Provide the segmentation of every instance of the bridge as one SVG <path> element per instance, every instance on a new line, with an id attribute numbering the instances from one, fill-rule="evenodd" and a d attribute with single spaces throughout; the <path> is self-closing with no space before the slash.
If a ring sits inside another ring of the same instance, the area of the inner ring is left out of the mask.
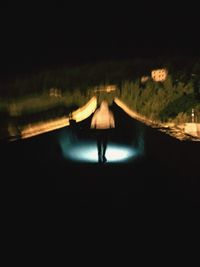
<path id="1" fill-rule="evenodd" d="M 19 129 L 20 134 L 20 138 L 24 139 L 55 130 L 65 127 L 70 125 L 70 120 L 72 119 L 77 123 L 86 119 L 96 110 L 97 106 L 97 97 L 93 96 L 85 105 L 72 112 L 71 114 L 51 120 L 40 122 L 31 123 Z M 176 126 L 174 125 L 170 126 L 165 123 L 159 123 L 148 118 L 140 114 L 133 110 L 121 100 L 115 96 L 114 102 L 125 112 L 131 117 L 151 127 L 155 128 L 180 140 L 200 141 L 200 136 L 200 132 L 198 131 L 195 133 L 199 133 L 199 135 L 192 133 L 188 130 L 188 124 L 185 124 L 185 127 Z M 11 140 L 19 139 L 11 133 L 9 134 L 12 136 Z"/>

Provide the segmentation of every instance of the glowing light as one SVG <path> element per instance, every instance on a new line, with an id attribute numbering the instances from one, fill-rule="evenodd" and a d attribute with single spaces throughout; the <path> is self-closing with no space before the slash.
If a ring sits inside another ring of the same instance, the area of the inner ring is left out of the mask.
<path id="1" fill-rule="evenodd" d="M 89 142 L 79 143 L 72 145 L 73 144 L 68 145 L 64 143 L 66 142 L 61 142 L 61 146 L 63 154 L 64 157 L 75 161 L 90 162 L 98 162 L 98 159 L 97 146 L 95 142 Z M 110 162 L 114 162 L 125 161 L 129 160 L 136 156 L 139 153 L 132 147 L 110 143 L 107 148 L 106 152 L 106 156 L 108 163 Z"/>
<path id="2" fill-rule="evenodd" d="M 148 118 L 147 117 L 140 114 L 128 107 L 124 102 L 119 99 L 120 98 L 115 97 L 114 100 L 115 103 L 131 117 L 146 124 L 151 126 L 155 125 L 159 125 L 156 122 Z"/>
<path id="3" fill-rule="evenodd" d="M 52 120 L 45 122 L 39 122 L 27 125 L 21 131 L 21 137 L 22 139 L 27 138 L 41 134 L 47 132 L 62 128 L 66 126 L 69 126 L 69 118 L 66 116 L 64 117 Z M 85 119 L 91 115 L 95 110 L 97 106 L 97 99 L 96 97 L 92 97 L 84 106 L 72 112 L 72 118 L 78 122 L 79 122 Z"/>
<path id="4" fill-rule="evenodd" d="M 79 122 L 89 117 L 95 110 L 97 106 L 97 99 L 96 97 L 92 97 L 84 106 L 80 108 L 73 112 L 72 113 L 72 118 L 78 122 Z"/>
<path id="5" fill-rule="evenodd" d="M 24 129 L 21 130 L 21 138 L 23 139 L 38 135 L 44 133 L 54 130 L 62 128 L 69 125 L 69 119 L 66 117 L 62 117 L 64 118 L 61 118 L 53 120 L 46 122 L 41 122 L 27 125 Z"/>
<path id="6" fill-rule="evenodd" d="M 105 87 L 104 85 L 103 88 L 95 89 L 94 92 L 102 92 L 100 91 L 105 92 L 109 92 L 107 93 L 114 91 L 116 91 L 117 88 L 116 85 L 109 85 Z"/>

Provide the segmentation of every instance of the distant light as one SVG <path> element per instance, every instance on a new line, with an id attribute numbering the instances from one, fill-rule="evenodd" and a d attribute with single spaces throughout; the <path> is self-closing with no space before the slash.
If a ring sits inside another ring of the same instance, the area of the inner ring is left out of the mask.
<path id="1" fill-rule="evenodd" d="M 65 146 L 64 142 L 61 142 L 61 146 L 63 154 L 64 157 L 75 161 L 90 162 L 98 162 L 98 159 L 97 146 L 95 142 L 79 142 L 76 144 L 71 144 L 67 146 Z M 121 145 L 111 143 L 107 145 L 106 156 L 108 163 L 111 162 L 127 161 L 136 156 L 139 153 L 133 147 L 129 146 Z"/>

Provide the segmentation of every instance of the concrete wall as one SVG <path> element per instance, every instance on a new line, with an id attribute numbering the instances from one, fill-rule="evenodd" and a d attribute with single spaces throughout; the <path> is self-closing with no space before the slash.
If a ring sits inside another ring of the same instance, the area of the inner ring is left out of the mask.
<path id="1" fill-rule="evenodd" d="M 185 133 L 195 136 L 200 137 L 200 123 L 185 123 L 185 127 L 184 129 Z"/>

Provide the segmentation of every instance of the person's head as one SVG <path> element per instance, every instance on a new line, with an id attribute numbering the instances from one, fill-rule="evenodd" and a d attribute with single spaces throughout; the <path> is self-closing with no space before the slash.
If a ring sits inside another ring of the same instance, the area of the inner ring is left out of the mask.
<path id="1" fill-rule="evenodd" d="M 101 103 L 100 108 L 103 109 L 108 109 L 109 107 L 108 102 L 105 100 L 104 99 Z"/>

